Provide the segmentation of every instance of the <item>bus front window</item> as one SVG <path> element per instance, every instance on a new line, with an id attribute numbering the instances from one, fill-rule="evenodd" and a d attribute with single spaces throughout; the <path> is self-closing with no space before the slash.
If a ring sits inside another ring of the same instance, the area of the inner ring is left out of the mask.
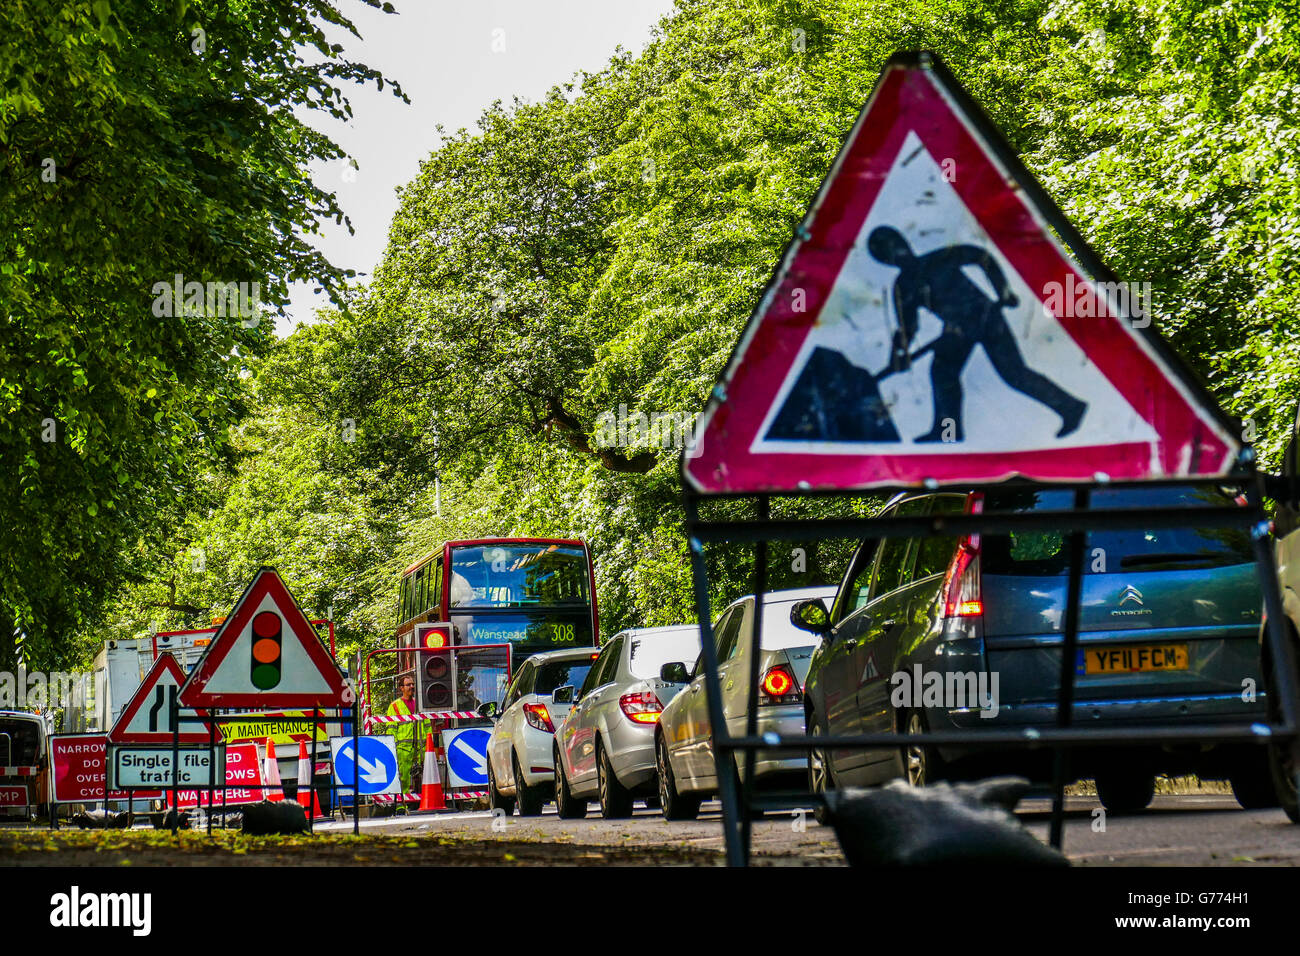
<path id="1" fill-rule="evenodd" d="M 452 548 L 451 564 L 450 605 L 454 607 L 521 607 L 567 605 L 579 606 L 590 603 L 587 558 L 581 549 L 553 545 L 485 544 Z"/>

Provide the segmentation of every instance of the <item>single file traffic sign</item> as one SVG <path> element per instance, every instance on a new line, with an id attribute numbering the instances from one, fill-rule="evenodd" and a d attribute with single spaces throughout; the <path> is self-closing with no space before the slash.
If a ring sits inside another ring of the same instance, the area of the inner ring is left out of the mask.
<path id="1" fill-rule="evenodd" d="M 913 53 L 891 58 L 731 356 L 683 458 L 683 475 L 693 490 L 707 494 L 977 484 L 1020 476 L 1046 482 L 1223 476 L 1235 466 L 1241 448 L 1237 429 L 1152 328 L 1149 284 L 1118 282 L 1020 162 L 1006 141 L 935 56 Z"/>

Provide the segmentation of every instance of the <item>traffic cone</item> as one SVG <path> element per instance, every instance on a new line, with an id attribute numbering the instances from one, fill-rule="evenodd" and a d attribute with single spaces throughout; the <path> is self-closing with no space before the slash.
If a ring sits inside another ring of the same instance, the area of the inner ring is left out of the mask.
<path id="1" fill-rule="evenodd" d="M 269 736 L 266 740 L 266 749 L 263 766 L 264 798 L 269 801 L 279 801 L 284 799 L 283 788 L 273 739 Z"/>
<path id="2" fill-rule="evenodd" d="M 307 752 L 305 742 L 300 741 L 298 764 L 298 775 L 297 801 L 312 818 L 321 818 L 325 816 L 322 810 L 317 796 L 312 785 L 312 765 Z"/>
<path id="3" fill-rule="evenodd" d="M 433 741 L 433 734 L 428 732 L 427 736 L 423 770 L 421 801 L 419 808 L 420 812 L 446 810 L 445 796 L 440 778 L 437 757 Z"/>

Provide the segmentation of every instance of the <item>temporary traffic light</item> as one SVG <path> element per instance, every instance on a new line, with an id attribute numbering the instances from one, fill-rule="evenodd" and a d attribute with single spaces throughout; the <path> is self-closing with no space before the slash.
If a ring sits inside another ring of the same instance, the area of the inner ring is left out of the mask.
<path id="1" fill-rule="evenodd" d="M 424 708 L 428 710 L 444 710 L 449 708 L 454 701 L 451 662 L 448 651 L 425 651 L 422 655 L 424 659 L 421 675 L 421 690 L 420 699 Z"/>
<path id="2" fill-rule="evenodd" d="M 282 675 L 282 619 L 278 613 L 267 610 L 255 615 L 252 622 L 253 637 L 250 679 L 253 685 L 261 690 L 270 690 L 280 683 Z"/>

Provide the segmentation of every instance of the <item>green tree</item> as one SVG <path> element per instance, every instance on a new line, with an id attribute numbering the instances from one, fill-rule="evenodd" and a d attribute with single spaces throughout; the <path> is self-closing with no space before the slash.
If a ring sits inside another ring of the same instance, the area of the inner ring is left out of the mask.
<path id="1" fill-rule="evenodd" d="M 594 544 L 604 633 L 622 626 L 690 621 L 694 612 L 673 441 L 614 439 L 601 426 L 611 412 L 692 414 L 699 410 L 887 56 L 901 48 L 937 50 L 1121 279 L 1152 283 L 1151 317 L 1229 408 L 1255 420 L 1266 455 L 1276 454 L 1300 369 L 1294 348 L 1300 196 L 1290 160 L 1299 134 L 1295 30 L 1267 3 L 1135 0 L 681 0 L 643 54 L 623 55 L 534 103 L 495 104 L 472 131 L 448 135 L 403 191 L 384 264 L 349 306 L 270 350 L 254 367 L 254 417 L 245 431 L 279 434 L 274 449 L 258 456 L 242 445 L 236 477 L 212 491 L 221 504 L 189 519 L 196 540 L 218 541 L 220 575 L 181 582 L 195 605 L 233 599 L 243 574 L 266 559 L 283 563 L 317 607 L 332 599 L 356 642 L 383 642 L 391 631 L 397 572 L 445 536 L 524 533 L 577 535 Z M 850 542 L 804 543 L 806 568 L 784 547 L 771 547 L 772 587 L 832 582 L 843 570 Z M 714 602 L 728 601 L 752 587 L 752 549 L 710 548 Z M 779 516 L 825 516 L 831 503 L 778 501 Z M 711 516 L 753 516 L 750 503 L 714 502 Z M 844 513 L 867 513 L 872 500 L 836 503 Z M 431 488 L 436 475 L 443 483 L 440 515 Z"/>
<path id="2" fill-rule="evenodd" d="M 371 69 L 348 61 L 322 34 L 325 23 L 356 31 L 328 0 L 140 0 L 136 2 L 23 0 L 0 7 L 0 489 L 0 665 L 12 657 L 11 626 L 15 622 L 30 636 L 24 648 L 37 662 L 50 662 L 65 650 L 60 639 L 128 571 L 133 543 L 153 541 L 182 521 L 196 479 L 223 461 L 227 427 L 244 413 L 242 375 L 270 338 L 270 316 L 294 279 L 314 279 L 337 292 L 348 275 L 329 264 L 307 241 L 322 217 L 342 219 L 335 197 L 311 183 L 308 163 L 342 157 L 340 150 L 299 118 L 315 112 L 343 119 L 351 113 L 339 84 L 384 79 Z M 243 284 L 247 299 L 232 300 L 208 291 L 176 302 L 167 293 L 179 276 L 184 283 Z"/>

